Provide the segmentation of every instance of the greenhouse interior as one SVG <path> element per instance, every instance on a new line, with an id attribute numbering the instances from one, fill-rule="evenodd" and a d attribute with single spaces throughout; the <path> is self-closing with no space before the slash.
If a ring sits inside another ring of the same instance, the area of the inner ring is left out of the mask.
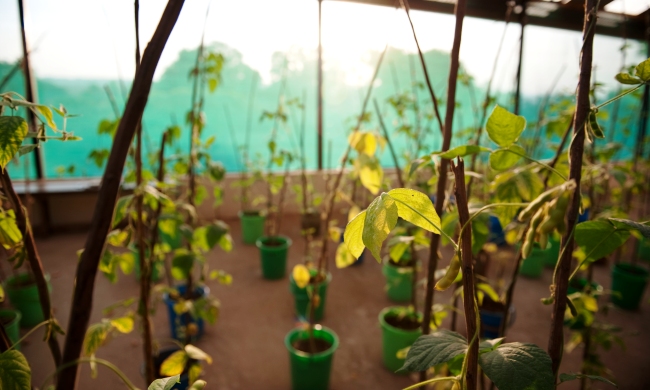
<path id="1" fill-rule="evenodd" d="M 650 389 L 650 168 L 650 0 L 95 0 L 0 0 L 0 389 L 300 390 L 395 389 L 477 390 Z"/>

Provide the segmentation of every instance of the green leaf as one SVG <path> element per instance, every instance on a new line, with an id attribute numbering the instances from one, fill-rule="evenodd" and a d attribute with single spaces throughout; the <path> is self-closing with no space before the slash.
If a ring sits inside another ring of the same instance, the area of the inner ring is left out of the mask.
<path id="1" fill-rule="evenodd" d="M 178 375 L 182 373 L 188 360 L 188 355 L 185 350 L 181 350 L 173 353 L 163 361 L 160 370 L 160 374 L 170 376 Z"/>
<path id="2" fill-rule="evenodd" d="M 447 159 L 452 159 L 458 157 L 462 157 L 479 153 L 484 152 L 491 152 L 492 150 L 486 147 L 475 145 L 464 145 L 452 149 L 445 152 L 437 152 L 432 155 L 437 155 L 442 158 Z"/>
<path id="3" fill-rule="evenodd" d="M 638 64 L 635 68 L 635 73 L 637 77 L 638 77 L 645 82 L 650 81 L 650 58 Z"/>
<path id="4" fill-rule="evenodd" d="M 479 355 L 479 363 L 483 371 L 499 390 L 555 390 L 555 380 L 551 365 L 551 360 L 547 353 L 536 345 L 515 342 L 501 345 L 495 350 Z"/>
<path id="5" fill-rule="evenodd" d="M 516 115 L 497 105 L 494 109 L 489 118 L 486 125 L 486 129 L 490 139 L 502 148 L 506 148 L 515 143 L 526 126 L 526 121 L 524 117 Z"/>
<path id="6" fill-rule="evenodd" d="M 2 212 L 0 209 L 0 244 L 6 249 L 10 249 L 15 247 L 22 241 L 23 237 L 21 232 L 17 225 L 15 218 L 15 214 L 13 210 L 9 210 L 6 212 Z"/>
<path id="7" fill-rule="evenodd" d="M 423 193 L 415 190 L 403 188 L 399 188 L 389 191 L 387 194 L 396 201 L 398 216 L 407 221 L 421 228 L 436 234 L 440 234 L 441 221 L 429 197 Z"/>
<path id="8" fill-rule="evenodd" d="M 615 76 L 615 79 L 620 83 L 630 85 L 635 85 L 643 83 L 643 81 L 642 80 L 627 73 L 620 73 Z"/>
<path id="9" fill-rule="evenodd" d="M 149 385 L 148 390 L 171 390 L 175 384 L 180 383 L 180 375 L 175 375 L 175 376 L 164 378 L 158 379 L 153 382 Z"/>
<path id="10" fill-rule="evenodd" d="M 521 155 L 525 155 L 525 150 L 520 145 L 514 144 L 506 148 L 499 149 L 491 153 L 489 158 L 489 162 L 492 169 L 499 171 L 507 170 L 517 163 L 521 159 Z"/>
<path id="11" fill-rule="evenodd" d="M 120 198 L 117 202 L 114 213 L 112 225 L 114 227 L 120 223 L 125 218 L 127 214 L 127 210 L 130 204 L 133 199 L 133 195 L 128 195 Z"/>
<path id="12" fill-rule="evenodd" d="M 364 230 L 366 214 L 366 211 L 362 211 L 350 221 L 347 225 L 345 229 L 344 236 L 344 242 L 351 254 L 357 259 L 362 253 L 365 247 L 362 237 L 362 234 Z"/>
<path id="13" fill-rule="evenodd" d="M 610 218 L 611 221 L 614 221 L 622 223 L 638 231 L 646 238 L 650 238 L 650 227 L 647 223 L 645 224 L 640 223 L 626 219 Z"/>
<path id="14" fill-rule="evenodd" d="M 55 129 L 56 129 L 56 125 L 53 120 L 53 116 L 52 111 L 49 107 L 41 105 L 37 105 L 33 108 L 45 118 L 45 122 L 50 128 Z"/>
<path id="15" fill-rule="evenodd" d="M 193 383 L 189 389 L 190 390 L 203 390 L 207 384 L 207 382 L 203 380 L 197 380 L 197 381 Z"/>
<path id="16" fill-rule="evenodd" d="M 363 243 L 371 252 L 377 261 L 381 262 L 381 258 L 380 253 L 382 244 L 390 232 L 396 225 L 398 217 L 398 209 L 395 200 L 385 193 L 383 193 L 372 202 L 366 211 L 366 215 L 362 235 Z"/>
<path id="17" fill-rule="evenodd" d="M 4 169 L 18 151 L 22 143 L 28 132 L 28 127 L 26 122 L 22 117 L 14 116 L 0 116 L 0 168 L 4 170 Z"/>
<path id="18" fill-rule="evenodd" d="M 426 370 L 431 367 L 450 361 L 459 355 L 465 354 L 468 347 L 466 339 L 459 334 L 445 329 L 442 329 L 427 335 L 420 336 L 411 347 L 408 352 L 404 365 L 399 371 L 417 372 Z"/>
<path id="19" fill-rule="evenodd" d="M 202 368 L 201 363 L 198 362 L 191 364 L 188 371 L 189 383 L 193 383 L 197 381 L 200 376 L 202 372 Z"/>
<path id="20" fill-rule="evenodd" d="M 582 249 L 586 255 L 585 260 L 592 262 L 597 260 L 610 254 L 626 242 L 630 235 L 630 231 L 605 220 L 595 220 L 593 221 L 588 221 L 577 224 L 575 230 L 575 241 Z"/>
<path id="21" fill-rule="evenodd" d="M 228 232 L 228 226 L 221 222 L 216 223 L 205 226 L 199 228 L 194 231 L 193 240 L 194 244 L 199 248 L 206 252 L 210 250 L 216 246 L 224 235 Z"/>
<path id="22" fill-rule="evenodd" d="M 185 351 L 190 358 L 193 359 L 203 361 L 203 360 L 209 363 L 210 365 L 212 362 L 212 358 L 206 353 L 200 349 L 195 346 L 189 344 L 185 346 Z"/>
<path id="23" fill-rule="evenodd" d="M 10 350 L 0 354 L 0 389 L 5 390 L 31 390 L 31 370 L 26 358 L 20 351 Z"/>
<path id="24" fill-rule="evenodd" d="M 568 373 L 563 373 L 559 375 L 560 384 L 565 382 L 583 378 L 587 378 L 596 381 L 600 381 L 608 384 L 617 388 L 618 388 L 617 384 L 607 379 L 600 376 L 594 375 L 587 375 L 578 373 L 574 373 L 566 374 Z"/>
<path id="25" fill-rule="evenodd" d="M 18 151 L 19 156 L 22 156 L 31 152 L 40 146 L 38 145 L 40 144 L 33 144 L 29 145 L 21 145 Z"/>
<path id="26" fill-rule="evenodd" d="M 172 268 L 171 272 L 173 277 L 178 280 L 182 280 L 186 279 L 190 272 L 193 266 L 196 256 L 192 253 L 188 252 L 184 250 L 178 250 L 172 260 Z"/>

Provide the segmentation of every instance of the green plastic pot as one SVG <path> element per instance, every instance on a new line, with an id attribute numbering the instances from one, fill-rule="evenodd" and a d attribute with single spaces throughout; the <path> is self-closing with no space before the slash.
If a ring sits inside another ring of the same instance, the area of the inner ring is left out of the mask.
<path id="1" fill-rule="evenodd" d="M 543 252 L 544 266 L 551 268 L 555 268 L 559 257 L 560 249 L 560 241 L 558 238 L 551 236 L 549 239 L 549 244 L 547 248 Z"/>
<path id="2" fill-rule="evenodd" d="M 297 286 L 293 278 L 293 275 L 290 275 L 290 291 L 294 296 L 296 315 L 308 321 L 308 318 L 311 301 L 307 292 L 307 288 L 301 288 Z M 319 321 L 323 319 L 326 305 L 327 289 L 332 277 L 329 271 L 325 280 L 325 281 L 318 284 L 318 293 L 320 297 L 320 301 L 319 306 L 314 309 L 314 321 Z"/>
<path id="3" fill-rule="evenodd" d="M 44 317 L 36 283 L 31 282 L 32 276 L 27 273 L 21 273 L 8 278 L 5 285 L 5 291 L 13 307 L 21 313 L 20 326 L 24 328 L 30 328 L 44 321 Z M 45 273 L 45 277 L 48 287 L 48 291 L 51 292 L 50 275 Z"/>
<path id="4" fill-rule="evenodd" d="M 401 307 L 389 307 L 382 310 L 379 315 L 379 320 L 382 331 L 382 353 L 384 366 L 392 372 L 395 372 L 403 366 L 405 359 L 397 356 L 398 352 L 403 349 L 411 346 L 421 334 L 421 327 L 414 330 L 407 330 L 398 328 L 391 325 L 386 322 L 386 317 L 397 313 L 405 309 Z M 409 374 L 405 372 L 404 374 Z"/>
<path id="5" fill-rule="evenodd" d="M 241 222 L 242 235 L 244 243 L 248 245 L 252 245 L 256 244 L 257 240 L 263 236 L 264 234 L 265 216 L 258 213 L 260 212 L 240 212 L 239 215 Z"/>
<path id="6" fill-rule="evenodd" d="M 644 290 L 647 284 L 650 273 L 645 269 L 635 265 L 623 263 L 619 263 L 614 266 L 612 273 L 612 302 L 618 307 L 629 310 L 636 310 L 639 306 Z"/>
<path id="7" fill-rule="evenodd" d="M 404 267 L 398 266 L 389 261 L 385 261 L 382 268 L 382 272 L 386 278 L 386 284 L 385 288 L 389 299 L 394 302 L 410 302 L 412 297 L 413 285 L 413 272 L 412 267 Z"/>
<path id="8" fill-rule="evenodd" d="M 319 353 L 311 354 L 295 349 L 293 343 L 299 340 L 306 340 L 309 336 L 307 331 L 300 328 L 290 331 L 285 338 L 285 346 L 289 352 L 291 372 L 292 390 L 328 390 L 333 356 L 339 345 L 339 340 L 337 335 L 330 329 L 316 325 L 314 328 L 314 338 L 328 342 L 331 345 L 329 349 Z"/>
<path id="9" fill-rule="evenodd" d="M 544 266 L 544 259 L 545 255 L 543 249 L 542 251 L 536 243 L 533 248 L 530 255 L 525 259 L 522 260 L 519 272 L 523 276 L 531 278 L 540 278 L 543 272 Z"/>
<path id="10" fill-rule="evenodd" d="M 21 318 L 21 312 L 14 310 L 2 309 L 0 312 L 0 321 L 2 321 L 5 331 L 11 343 L 14 344 L 18 341 L 20 337 L 19 326 Z M 19 344 L 13 349 L 20 350 L 20 346 Z"/>
<path id="11" fill-rule="evenodd" d="M 261 263 L 263 278 L 270 280 L 274 280 L 284 278 L 286 271 L 286 266 L 288 254 L 288 250 L 292 242 L 288 237 L 282 236 L 277 236 L 273 237 L 261 237 L 256 242 L 256 246 L 259 248 L 261 256 Z"/>

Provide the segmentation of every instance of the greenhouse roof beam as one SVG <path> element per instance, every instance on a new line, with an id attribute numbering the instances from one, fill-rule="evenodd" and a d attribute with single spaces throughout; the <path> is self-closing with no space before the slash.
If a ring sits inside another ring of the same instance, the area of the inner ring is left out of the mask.
<path id="1" fill-rule="evenodd" d="M 527 19 L 526 24 L 576 31 L 582 31 L 584 0 L 537 1 L 527 1 Z M 599 22 L 595 30 L 597 34 L 619 37 L 625 36 L 630 39 L 646 40 L 645 34 L 646 30 L 645 17 L 649 12 L 648 10 L 638 15 L 626 15 L 608 12 L 601 9 L 613 0 L 600 0 Z M 467 9 L 467 16 L 498 21 L 503 21 L 508 3 L 504 0 L 468 0 Z M 455 0 L 409 0 L 410 9 L 449 14 L 454 14 Z M 400 2 L 393 0 L 328 0 L 332 1 L 343 1 L 374 5 L 395 7 Z"/>

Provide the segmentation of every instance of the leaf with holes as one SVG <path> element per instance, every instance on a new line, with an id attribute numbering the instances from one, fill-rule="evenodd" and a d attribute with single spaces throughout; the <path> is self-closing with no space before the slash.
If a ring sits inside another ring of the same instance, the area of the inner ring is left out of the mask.
<path id="1" fill-rule="evenodd" d="M 443 329 L 427 335 L 420 336 L 411 347 L 408 352 L 404 365 L 399 371 L 415 372 L 424 371 L 431 367 L 450 361 L 459 355 L 465 354 L 468 347 L 466 339 L 458 333 Z"/>
<path id="2" fill-rule="evenodd" d="M 555 382 L 549 355 L 536 345 L 515 342 L 501 345 L 493 351 L 484 353 L 479 356 L 479 363 L 483 371 L 499 390 L 555 390 Z"/>
<path id="3" fill-rule="evenodd" d="M 506 148 L 499 149 L 490 154 L 489 161 L 491 168 L 498 171 L 503 171 L 508 169 L 515 165 L 521 158 L 521 155 L 525 155 L 525 151 L 520 145 L 514 144 Z"/>
<path id="4" fill-rule="evenodd" d="M 363 229 L 362 236 L 363 243 L 371 252 L 377 261 L 381 262 L 381 258 L 380 253 L 383 241 L 385 240 L 390 232 L 396 225 L 398 217 L 398 209 L 395 200 L 387 194 L 383 193 L 372 202 L 366 211 L 366 216 Z"/>
<path id="5" fill-rule="evenodd" d="M 527 125 L 524 117 L 516 115 L 497 105 L 494 109 L 489 118 L 486 125 L 486 129 L 490 139 L 502 148 L 506 148 L 515 143 Z"/>
<path id="6" fill-rule="evenodd" d="M 20 351 L 10 350 L 0 354 L 0 389 L 5 390 L 31 390 L 31 369 L 25 357 Z"/>
<path id="7" fill-rule="evenodd" d="M 399 217 L 419 227 L 436 234 L 440 234 L 441 221 L 429 197 L 423 193 L 415 190 L 403 188 L 398 188 L 388 192 L 388 195 L 395 200 Z"/>
<path id="8" fill-rule="evenodd" d="M 0 116 L 0 168 L 4 170 L 5 167 L 18 151 L 22 143 L 28 132 L 28 127 L 26 122 L 22 117 L 12 116 Z"/>
<path id="9" fill-rule="evenodd" d="M 362 238 L 362 234 L 364 230 L 366 214 L 366 211 L 363 211 L 353 218 L 347 225 L 345 229 L 344 236 L 344 242 L 351 254 L 357 259 L 363 252 L 365 246 Z"/>

